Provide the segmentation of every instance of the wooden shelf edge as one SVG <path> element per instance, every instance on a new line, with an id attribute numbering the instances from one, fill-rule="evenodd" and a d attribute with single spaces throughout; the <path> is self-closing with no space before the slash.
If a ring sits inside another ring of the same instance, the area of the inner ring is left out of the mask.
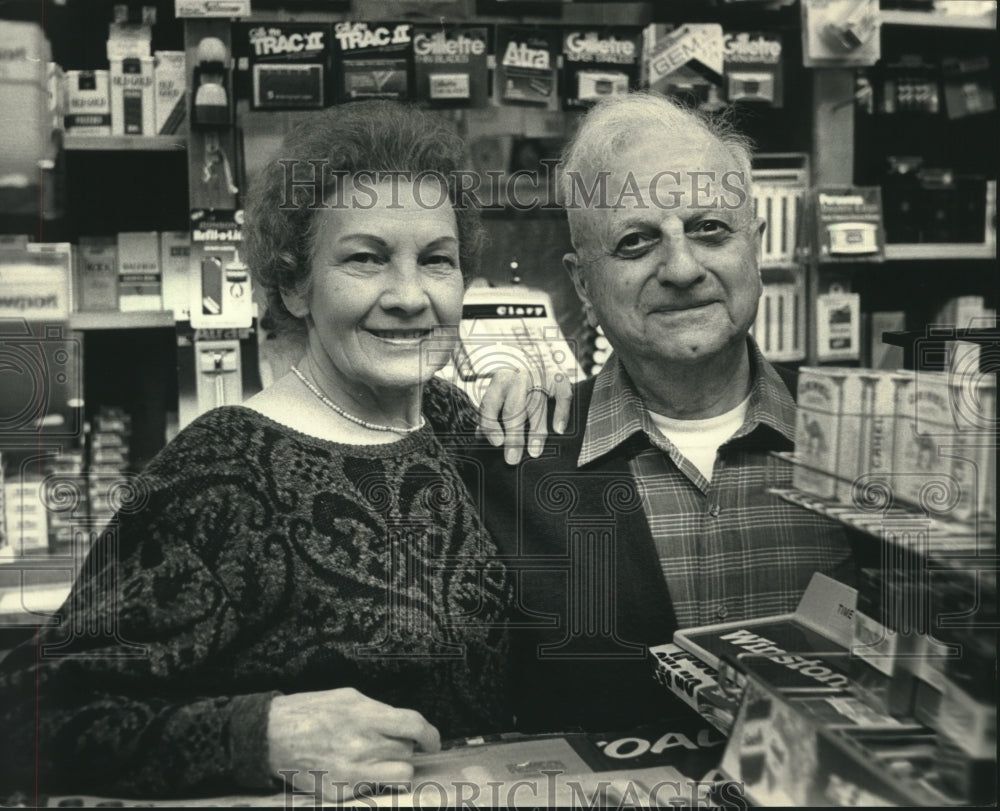
<path id="1" fill-rule="evenodd" d="M 70 314 L 70 329 L 85 330 L 131 329 L 144 328 L 157 328 L 174 327 L 175 319 L 173 311 L 150 311 L 120 312 L 116 311 L 96 312 L 77 312 Z"/>
<path id="2" fill-rule="evenodd" d="M 885 257 L 886 261 L 911 260 L 972 259 L 995 259 L 997 254 L 995 244 L 985 243 L 890 243 L 885 246 Z"/>
<path id="3" fill-rule="evenodd" d="M 885 9 L 880 12 L 881 23 L 887 25 L 965 29 L 980 30 L 992 30 L 996 28 L 996 13 L 983 15 L 949 14 L 891 9 Z"/>
<path id="4" fill-rule="evenodd" d="M 187 149 L 187 135 L 181 134 L 146 136 L 111 136 L 91 135 L 69 132 L 64 135 L 63 141 L 64 149 L 71 151 L 177 151 Z"/>

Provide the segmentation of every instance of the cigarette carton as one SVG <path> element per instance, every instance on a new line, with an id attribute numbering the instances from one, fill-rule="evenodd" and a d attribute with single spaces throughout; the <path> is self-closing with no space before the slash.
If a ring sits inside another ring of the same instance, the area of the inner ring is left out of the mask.
<path id="1" fill-rule="evenodd" d="M 113 135 L 148 135 L 155 134 L 155 111 L 154 61 L 153 57 L 130 57 L 112 60 L 110 64 L 111 123 Z"/>
<path id="2" fill-rule="evenodd" d="M 154 56 L 155 103 L 154 104 L 155 130 L 156 134 L 173 134 L 183 131 L 186 118 L 186 55 L 184 51 L 155 51 Z"/>
<path id="3" fill-rule="evenodd" d="M 995 517 L 995 451 L 992 432 L 995 426 L 996 400 L 995 382 L 985 376 L 954 375 L 944 372 L 920 371 L 897 382 L 894 448 L 894 470 L 897 476 L 895 491 L 899 498 L 940 518 L 968 522 L 978 517 Z"/>
<path id="4" fill-rule="evenodd" d="M 191 287 L 194 276 L 191 269 L 191 239 L 189 232 L 160 232 L 160 263 L 163 287 L 163 310 L 172 310 L 176 320 L 190 320 Z"/>
<path id="5" fill-rule="evenodd" d="M 113 311 L 118 309 L 118 281 L 117 238 L 113 236 L 83 236 L 79 238 L 77 270 L 76 291 L 77 309 L 81 311 Z"/>
<path id="6" fill-rule="evenodd" d="M 119 302 L 119 308 L 122 312 L 153 310 L 162 310 L 162 280 L 159 259 L 159 234 L 155 232 L 127 232 L 118 234 Z"/>
<path id="7" fill-rule="evenodd" d="M 67 132 L 103 135 L 111 135 L 111 104 L 109 88 L 109 70 L 70 70 L 65 73 L 66 101 L 66 114 L 64 120 L 64 125 Z"/>
<path id="8" fill-rule="evenodd" d="M 793 473 L 793 486 L 802 491 L 848 503 L 853 503 L 855 485 L 861 478 L 888 472 L 892 462 L 892 421 L 895 405 L 894 373 L 863 369 L 831 367 L 803 367 L 800 371 L 798 387 L 798 413 L 796 435 L 796 452 L 800 462 Z"/>

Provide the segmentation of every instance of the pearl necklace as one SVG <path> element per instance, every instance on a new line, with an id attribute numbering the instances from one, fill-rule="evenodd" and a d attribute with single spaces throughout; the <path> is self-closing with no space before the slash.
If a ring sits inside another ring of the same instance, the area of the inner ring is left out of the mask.
<path id="1" fill-rule="evenodd" d="M 368 429 L 375 431 L 408 434 L 421 430 L 426 423 L 421 413 L 420 424 L 416 426 L 403 428 L 384 425 L 369 422 L 353 415 L 338 406 L 310 381 L 303 374 L 294 364 L 290 369 L 314 395 L 325 405 L 345 419 Z"/>

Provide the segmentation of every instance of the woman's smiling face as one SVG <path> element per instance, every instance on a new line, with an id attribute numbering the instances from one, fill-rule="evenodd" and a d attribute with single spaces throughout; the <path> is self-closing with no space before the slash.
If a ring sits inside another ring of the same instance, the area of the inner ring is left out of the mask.
<path id="1" fill-rule="evenodd" d="M 317 211 L 311 271 L 306 289 L 282 294 L 289 309 L 296 316 L 305 316 L 312 354 L 322 362 L 325 374 L 379 391 L 417 387 L 448 361 L 461 317 L 464 283 L 460 266 L 457 222 L 451 203 L 436 184 L 421 183 L 415 191 L 414 183 L 396 178 L 361 190 L 347 190 L 345 206 Z"/>

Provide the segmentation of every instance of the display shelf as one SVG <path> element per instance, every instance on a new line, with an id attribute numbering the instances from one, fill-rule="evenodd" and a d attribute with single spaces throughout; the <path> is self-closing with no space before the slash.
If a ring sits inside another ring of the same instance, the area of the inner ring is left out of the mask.
<path id="1" fill-rule="evenodd" d="M 882 24 L 887 25 L 965 29 L 980 30 L 992 30 L 996 28 L 997 20 L 995 7 L 992 13 L 982 14 L 960 13 L 951 13 L 939 11 L 918 11 L 887 9 L 881 10 L 880 17 Z"/>
<path id="2" fill-rule="evenodd" d="M 887 261 L 925 260 L 973 260 L 996 259 L 996 245 L 987 243 L 890 243 L 885 246 L 884 254 Z"/>
<path id="3" fill-rule="evenodd" d="M 63 140 L 64 150 L 75 151 L 162 151 L 174 152 L 186 149 L 187 145 L 187 137 L 183 135 L 129 136 L 107 136 L 89 135 L 74 133 L 65 133 Z"/>
<path id="4" fill-rule="evenodd" d="M 108 311 L 106 312 L 75 312 L 70 315 L 70 328 L 78 330 L 108 330 L 173 327 L 175 323 L 174 311 L 142 311 L 130 312 Z"/>

